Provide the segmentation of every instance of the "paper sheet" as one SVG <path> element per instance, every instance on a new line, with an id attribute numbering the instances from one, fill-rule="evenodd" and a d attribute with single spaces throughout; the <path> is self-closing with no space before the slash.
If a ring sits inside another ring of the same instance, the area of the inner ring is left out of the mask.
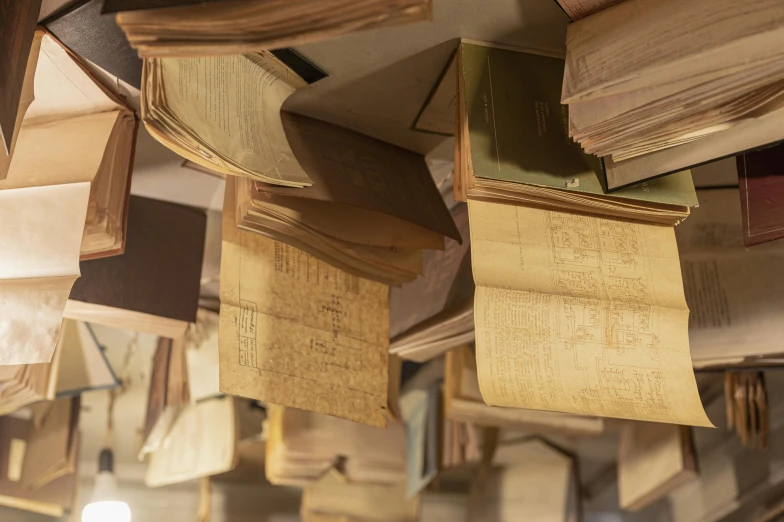
<path id="1" fill-rule="evenodd" d="M 90 187 L 89 181 L 64 185 L 0 191 L 0 296 L 0 365 L 43 363 L 50 361 L 55 348 L 62 321 L 63 311 L 73 283 L 80 274 L 79 254 Z"/>
<path id="2" fill-rule="evenodd" d="M 297 185 L 310 185 L 310 180 L 293 155 L 284 131 L 280 111 L 283 102 L 306 83 L 268 53 L 218 57 L 153 59 L 149 64 L 160 72 L 159 85 L 153 86 L 162 90 L 166 111 L 174 115 L 184 127 L 195 134 L 208 150 L 201 151 L 206 159 L 199 162 L 206 167 L 216 167 L 216 158 L 210 158 L 210 152 L 214 152 L 238 166 L 261 174 L 271 182 L 279 181 Z"/>
<path id="3" fill-rule="evenodd" d="M 480 388 L 486 403 L 494 405 L 702 426 L 711 426 L 701 404 L 691 364 L 688 340 L 688 310 L 684 296 L 673 228 L 637 224 L 515 206 L 469 201 L 473 269 L 476 284 L 475 311 L 477 358 Z"/>
<path id="4" fill-rule="evenodd" d="M 221 266 L 221 307 L 219 333 L 220 367 L 220 389 L 224 392 L 282 405 L 323 413 L 381 427 L 386 425 L 387 392 L 388 310 L 388 287 L 341 271 L 297 249 L 256 234 L 238 229 L 236 224 L 233 179 L 228 178 L 223 217 L 223 240 Z"/>
<path id="5" fill-rule="evenodd" d="M 209 400 L 186 407 L 176 419 L 160 446 L 152 453 L 144 483 L 149 487 L 157 487 L 230 471 L 236 463 L 236 447 L 235 412 L 233 399 L 229 397 Z"/>
<path id="6" fill-rule="evenodd" d="M 724 359 L 752 357 L 782 353 L 781 339 L 784 334 L 784 325 L 781 319 L 784 309 L 784 281 L 779 274 L 784 258 L 784 245 L 778 241 L 748 249 L 744 247 L 740 200 L 738 189 L 716 189 L 699 191 L 700 206 L 688 220 L 675 229 L 680 252 L 686 298 L 692 311 L 689 330 L 692 356 L 696 365 L 713 360 L 718 364 Z"/>

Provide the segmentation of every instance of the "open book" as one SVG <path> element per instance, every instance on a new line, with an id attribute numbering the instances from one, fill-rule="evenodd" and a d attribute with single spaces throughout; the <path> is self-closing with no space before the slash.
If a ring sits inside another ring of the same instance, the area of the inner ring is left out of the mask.
<path id="1" fill-rule="evenodd" d="M 0 366 L 0 415 L 7 414 L 25 406 L 41 401 L 50 401 L 56 398 L 78 395 L 84 391 L 109 388 L 117 386 L 119 382 L 89 327 L 83 323 L 65 319 L 51 363 L 45 363 L 10 366 Z"/>
<path id="2" fill-rule="evenodd" d="M 688 316 L 674 231 L 669 227 L 641 224 L 479 201 L 469 201 L 473 274 L 477 285 L 474 305 L 479 388 L 486 403 L 492 405 L 700 426 L 712 426 L 701 405 L 689 352 Z"/>
<path id="3" fill-rule="evenodd" d="M 228 189 L 225 195 L 222 232 L 219 341 L 220 390 L 226 393 L 327 414 L 382 427 L 386 425 L 388 409 L 388 286 L 355 276 L 295 248 L 237 227 L 234 190 Z"/>
<path id="4" fill-rule="evenodd" d="M 145 482 L 148 487 L 158 487 L 231 471 L 238 463 L 237 444 L 239 435 L 235 400 L 231 397 L 211 399 L 187 406 L 177 415 L 159 446 L 153 451 L 149 461 Z"/>
<path id="5" fill-rule="evenodd" d="M 757 1 L 752 9 L 732 0 L 700 0 L 684 3 L 677 0 L 627 0 L 569 25 L 567 33 L 567 51 L 561 102 L 569 104 L 569 134 L 589 152 L 605 158 L 608 185 L 611 189 L 784 140 L 784 56 L 780 44 L 784 35 L 784 13 L 778 0 Z"/>
<path id="6" fill-rule="evenodd" d="M 119 254 L 124 250 L 129 181 L 137 123 L 133 112 L 93 77 L 85 66 L 53 37 L 40 30 L 35 33 L 29 56 L 21 57 L 27 64 L 11 154 L 0 153 L 0 193 L 0 243 L 3 253 L 0 263 L 0 282 L 4 298 L 0 304 L 3 318 L 0 322 L 0 364 L 48 363 L 53 353 L 66 300 L 79 271 L 78 260 Z"/>
<path id="7" fill-rule="evenodd" d="M 475 352 L 473 347 L 466 345 L 446 353 L 444 396 L 444 408 L 447 421 L 467 423 L 485 426 L 494 426 L 533 434 L 560 435 L 575 437 L 590 437 L 602 434 L 606 428 L 603 418 L 536 410 L 499 407 L 485 404 L 479 386 Z"/>
<path id="8" fill-rule="evenodd" d="M 688 216 L 689 208 L 697 203 L 690 173 L 686 171 L 608 194 L 601 161 L 597 157 L 586 154 L 567 135 L 568 109 L 560 103 L 564 59 L 535 51 L 509 48 L 462 40 L 439 85 L 423 109 L 418 121 L 444 121 L 450 110 L 455 112 L 455 175 L 454 192 L 456 200 L 477 199 L 539 206 L 550 209 L 578 212 L 673 225 Z M 447 83 L 457 89 L 457 97 L 451 96 L 441 86 Z"/>
<path id="9" fill-rule="evenodd" d="M 350 273 L 391 284 L 414 279 L 421 270 L 422 249 L 444 249 L 444 236 L 460 241 L 460 235 L 431 177 L 423 156 L 380 141 L 336 125 L 284 111 L 281 115 L 287 141 L 298 163 L 313 182 L 312 186 L 301 188 L 285 187 L 244 178 L 227 181 L 227 187 L 236 186 L 238 223 L 240 227 L 254 231 L 304 250 Z"/>
<path id="10" fill-rule="evenodd" d="M 259 0 L 229 1 L 137 0 L 107 0 L 103 12 L 120 12 L 115 20 L 142 57 L 163 56 L 213 56 L 223 54 L 238 54 L 305 44 L 310 42 L 334 38 L 357 31 L 427 20 L 432 17 L 432 0 L 358 0 L 348 3 L 338 0 L 287 0 L 281 1 Z"/>
<path id="11" fill-rule="evenodd" d="M 76 425 L 64 416 L 58 416 L 59 421 L 46 428 L 39 424 L 41 418 L 37 416 L 30 420 L 7 415 L 0 417 L 0 505 L 54 517 L 61 517 L 76 504 L 77 476 L 72 470 L 36 489 L 28 489 L 25 485 L 36 471 L 37 463 L 42 463 L 62 456 L 61 449 L 71 436 L 76 439 Z M 71 400 L 58 401 L 53 407 L 64 407 L 69 410 Z M 38 441 L 45 436 L 47 444 L 42 446 Z M 77 447 L 70 444 L 74 457 Z M 49 415 L 57 416 L 56 412 Z"/>
<path id="12" fill-rule="evenodd" d="M 65 317 L 108 326 L 150 333 L 171 338 L 178 338 L 185 334 L 188 324 L 196 320 L 197 315 L 207 218 L 203 210 L 158 200 L 132 196 L 129 204 L 128 239 L 124 255 L 81 262 L 81 276 L 74 284 L 64 311 Z"/>
<path id="13" fill-rule="evenodd" d="M 357 482 L 367 482 L 393 484 L 405 481 L 406 459 L 406 436 L 404 426 L 400 423 L 392 423 L 385 428 L 376 428 L 312 412 L 290 408 L 271 406 L 268 410 L 268 433 L 266 461 L 266 476 L 271 483 L 302 486 L 311 484 L 335 466 L 339 466 L 346 480 Z"/>
<path id="14" fill-rule="evenodd" d="M 187 160 L 228 175 L 243 176 L 269 183 L 295 187 L 310 186 L 311 180 L 294 157 L 284 131 L 280 111 L 283 102 L 294 92 L 307 86 L 306 82 L 269 52 L 192 59 L 156 58 L 144 60 L 141 93 L 141 109 L 146 128 L 154 138 Z"/>

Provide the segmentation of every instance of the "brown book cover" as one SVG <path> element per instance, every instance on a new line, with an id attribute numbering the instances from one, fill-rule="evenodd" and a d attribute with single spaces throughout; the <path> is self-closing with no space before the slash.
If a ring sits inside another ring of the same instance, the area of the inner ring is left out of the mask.
<path id="1" fill-rule="evenodd" d="M 118 256 L 81 262 L 81 276 L 74 285 L 70 295 L 71 300 L 110 307 L 188 322 L 196 322 L 206 227 L 206 214 L 202 211 L 181 205 L 135 196 L 130 197 L 125 254 Z"/>
<path id="2" fill-rule="evenodd" d="M 743 237 L 745 246 L 751 246 L 779 239 L 784 238 L 784 143 L 775 146 L 749 152 L 737 156 L 738 177 L 740 192 L 743 226 Z"/>
<path id="3" fill-rule="evenodd" d="M 433 181 L 423 156 L 337 125 L 284 111 L 281 115 L 286 134 L 295 157 L 314 184 L 304 188 L 291 188 L 255 182 L 260 190 L 271 194 L 338 203 L 387 214 L 459 241 L 461 237 L 440 194 Z"/>
<path id="4" fill-rule="evenodd" d="M 218 1 L 227 1 L 225 0 L 104 0 L 103 13 L 114 13 L 124 11 L 153 9 L 174 7 L 186 5 L 203 4 Z"/>
<path id="5" fill-rule="evenodd" d="M 10 152 L 14 129 L 17 116 L 26 68 L 42 0 L 0 0 L 0 64 L 3 68 L 0 72 L 0 134 L 6 154 Z"/>

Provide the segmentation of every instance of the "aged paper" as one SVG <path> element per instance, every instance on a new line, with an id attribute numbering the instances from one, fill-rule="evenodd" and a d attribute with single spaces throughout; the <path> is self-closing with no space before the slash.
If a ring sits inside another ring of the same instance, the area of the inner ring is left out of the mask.
<path id="1" fill-rule="evenodd" d="M 740 363 L 744 358 L 779 354 L 783 352 L 781 345 L 784 328 L 781 318 L 784 313 L 784 281 L 780 275 L 784 252 L 784 245 L 780 240 L 748 249 L 744 247 L 741 208 L 738 189 L 712 189 L 699 191 L 700 204 L 693 216 L 675 230 L 680 253 L 686 299 L 691 309 L 689 336 L 692 356 L 695 367 L 726 363 L 728 358 Z"/>
<path id="2" fill-rule="evenodd" d="M 144 483 L 149 487 L 158 487 L 230 471 L 236 465 L 236 424 L 234 400 L 230 397 L 208 400 L 186 407 L 175 420 L 161 444 L 151 455 Z"/>
<path id="3" fill-rule="evenodd" d="M 480 389 L 485 402 L 494 405 L 712 427 L 702 408 L 691 364 L 688 340 L 688 310 L 684 296 L 673 228 L 638 224 L 508 205 L 469 201 L 473 269 L 477 288 L 475 300 L 476 347 Z"/>
<path id="4" fill-rule="evenodd" d="M 0 293 L 0 365 L 47 363 L 52 358 L 60 331 L 64 308 L 74 282 L 80 274 L 79 253 L 90 187 L 89 181 L 63 185 L 4 190 L 0 190 Z"/>
<path id="5" fill-rule="evenodd" d="M 283 102 L 293 93 L 307 84 L 268 52 L 251 54 L 217 57 L 152 59 L 144 65 L 151 72 L 145 76 L 151 84 L 143 88 L 145 112 L 187 134 L 196 153 L 187 158 L 205 167 L 227 169 L 237 175 L 244 175 L 272 183 L 294 186 L 310 185 L 310 179 L 297 161 L 288 143 L 281 119 L 280 110 Z M 159 138 L 158 132 L 151 132 L 154 137 Z M 171 130 L 163 129 L 163 135 Z M 152 91 L 152 98 L 146 91 Z M 145 115 L 145 123 L 150 123 Z"/>
<path id="6" fill-rule="evenodd" d="M 228 178 L 223 217 L 223 239 L 221 269 L 221 307 L 219 333 L 220 391 L 273 403 L 327 414 L 380 427 L 386 426 L 387 393 L 388 311 L 388 286 L 345 273 L 302 251 L 251 232 L 238 229 L 236 223 L 234 179 Z"/>

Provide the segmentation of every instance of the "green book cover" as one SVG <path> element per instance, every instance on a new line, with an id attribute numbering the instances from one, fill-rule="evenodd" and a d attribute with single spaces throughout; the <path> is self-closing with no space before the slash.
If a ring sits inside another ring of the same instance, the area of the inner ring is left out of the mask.
<path id="1" fill-rule="evenodd" d="M 581 146 L 568 137 L 568 106 L 560 104 L 565 60 L 557 58 L 508 49 L 461 42 L 462 75 L 464 80 L 471 153 L 475 177 L 526 184 L 600 195 L 606 194 L 603 169 L 599 158 L 583 152 Z M 614 197 L 685 206 L 698 205 L 690 171 L 683 171 L 614 191 L 610 195 Z"/>

